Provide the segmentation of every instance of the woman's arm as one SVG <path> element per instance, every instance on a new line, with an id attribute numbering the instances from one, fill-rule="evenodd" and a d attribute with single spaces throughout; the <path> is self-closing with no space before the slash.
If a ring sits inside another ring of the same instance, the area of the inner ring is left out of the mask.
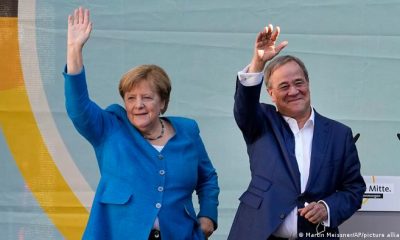
<path id="1" fill-rule="evenodd" d="M 207 153 L 203 142 L 200 136 L 199 128 L 197 124 L 195 124 L 195 136 L 196 140 L 195 143 L 198 150 L 199 158 L 198 176 L 198 180 L 196 190 L 199 200 L 200 211 L 198 215 L 200 226 L 204 233 L 207 238 L 216 230 L 217 226 L 217 211 L 219 190 L 217 174 Z"/>
<path id="2" fill-rule="evenodd" d="M 102 138 L 109 127 L 111 123 L 107 113 L 100 108 L 97 104 L 90 100 L 87 88 L 85 72 L 83 65 L 83 58 L 82 54 L 83 46 L 89 38 L 92 27 L 89 16 L 89 10 L 81 7 L 74 10 L 73 14 L 68 16 L 67 59 L 67 65 L 63 74 L 65 81 L 65 91 L 66 107 L 68 114 L 77 130 L 90 142 L 94 145 L 100 143 Z"/>
<path id="3" fill-rule="evenodd" d="M 81 7 L 74 10 L 73 15 L 68 15 L 68 25 L 67 48 L 67 74 L 77 74 L 82 71 L 83 65 L 83 58 L 82 53 L 83 47 L 87 40 L 89 39 L 92 28 L 92 24 L 90 21 L 90 14 L 88 9 L 84 9 Z"/>

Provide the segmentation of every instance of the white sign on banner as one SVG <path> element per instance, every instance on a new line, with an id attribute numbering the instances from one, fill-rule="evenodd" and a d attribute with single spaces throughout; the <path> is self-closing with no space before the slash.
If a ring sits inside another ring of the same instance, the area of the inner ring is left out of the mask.
<path id="1" fill-rule="evenodd" d="M 363 176 L 366 183 L 366 191 L 364 195 L 361 211 L 400 211 L 400 205 L 397 203 L 400 198 L 399 193 L 395 191 L 396 187 L 400 186 L 400 176 Z"/>

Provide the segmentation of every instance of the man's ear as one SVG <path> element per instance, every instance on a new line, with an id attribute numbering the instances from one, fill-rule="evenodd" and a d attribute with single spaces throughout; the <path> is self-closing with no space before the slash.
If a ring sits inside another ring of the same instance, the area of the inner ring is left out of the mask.
<path id="1" fill-rule="evenodd" d="M 276 102 L 276 98 L 274 94 L 274 93 L 271 88 L 267 88 L 267 91 L 271 98 L 271 101 L 275 103 Z"/>
<path id="2" fill-rule="evenodd" d="M 267 87 L 266 89 L 269 95 L 272 97 L 272 90 L 271 89 Z"/>

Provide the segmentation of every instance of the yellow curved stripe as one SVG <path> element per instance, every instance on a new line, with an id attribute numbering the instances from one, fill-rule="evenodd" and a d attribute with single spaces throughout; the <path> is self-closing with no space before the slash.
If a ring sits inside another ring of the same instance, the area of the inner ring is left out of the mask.
<path id="1" fill-rule="evenodd" d="M 18 36 L 18 18 L 0 18 L 0 50 L 1 54 L 0 63 L 0 125 L 3 130 L 6 140 L 15 161 L 24 178 L 27 185 L 42 208 L 49 218 L 64 237 L 68 239 L 80 239 L 88 218 L 88 212 L 75 195 L 62 176 L 51 157 L 41 135 L 32 112 L 28 96 L 25 87 L 19 55 Z"/>

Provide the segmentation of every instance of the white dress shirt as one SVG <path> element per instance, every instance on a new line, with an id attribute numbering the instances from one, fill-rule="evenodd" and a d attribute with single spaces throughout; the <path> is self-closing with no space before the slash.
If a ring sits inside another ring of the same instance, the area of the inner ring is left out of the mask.
<path id="1" fill-rule="evenodd" d="M 314 129 L 314 111 L 311 107 L 311 115 L 304 125 L 303 128 L 299 129 L 297 122 L 294 118 L 283 116 L 290 128 L 295 138 L 295 154 L 301 178 L 300 180 L 301 184 L 301 192 L 303 193 L 306 187 L 309 175 L 310 163 L 312 147 L 312 141 Z M 284 221 L 273 234 L 275 236 L 284 238 L 295 239 L 297 238 L 297 219 L 298 209 L 296 206 L 286 217 Z M 238 78 L 241 84 L 245 86 L 254 86 L 260 84 L 263 79 L 263 73 L 247 73 L 249 66 L 248 66 L 238 73 Z M 328 220 L 323 222 L 324 226 L 329 226 L 329 206 L 323 201 L 322 201 L 327 208 L 328 214 Z"/>

